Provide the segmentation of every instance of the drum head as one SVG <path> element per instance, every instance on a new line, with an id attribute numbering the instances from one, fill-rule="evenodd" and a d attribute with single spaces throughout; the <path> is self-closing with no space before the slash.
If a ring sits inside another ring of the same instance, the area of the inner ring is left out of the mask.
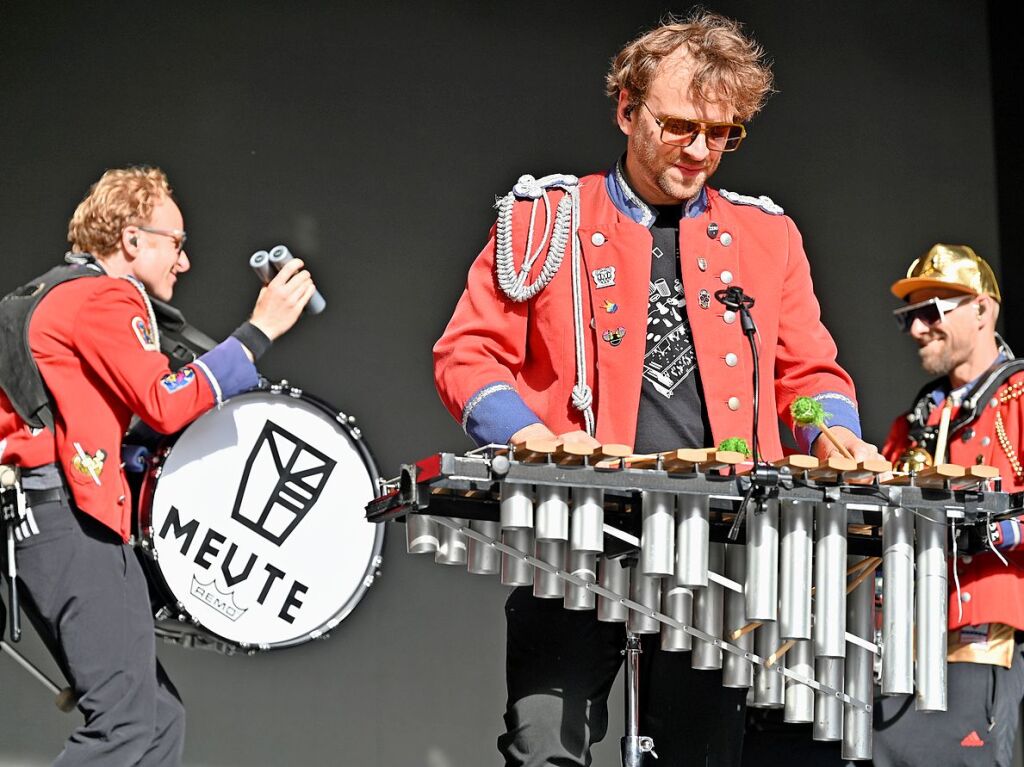
<path id="1" fill-rule="evenodd" d="M 195 420 L 172 444 L 148 489 L 140 516 L 158 577 L 169 597 L 171 611 L 239 647 L 267 649 L 292 645 L 316 638 L 333 628 L 352 610 L 372 580 L 382 549 L 383 527 L 365 521 L 364 505 L 376 495 L 376 471 L 368 450 L 344 419 L 314 400 L 288 393 L 253 392 L 240 395 Z"/>

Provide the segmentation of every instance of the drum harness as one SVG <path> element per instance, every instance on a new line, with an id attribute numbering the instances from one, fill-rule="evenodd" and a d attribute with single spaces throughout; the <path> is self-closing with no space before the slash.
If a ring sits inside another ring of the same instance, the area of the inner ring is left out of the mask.
<path id="1" fill-rule="evenodd" d="M 959 409 L 949 425 L 949 434 L 953 435 L 978 419 L 985 405 L 995 398 L 1000 405 L 1024 395 L 1024 384 L 1017 383 L 996 398 L 996 392 L 1010 377 L 1024 369 L 1024 359 L 1015 359 L 1008 344 L 996 333 L 997 342 L 1003 356 L 971 386 L 961 399 Z M 927 424 L 931 412 L 936 406 L 930 395 L 947 379 L 937 379 L 926 384 L 919 392 L 907 417 L 910 426 L 908 435 L 914 444 L 923 446 L 930 452 L 935 449 L 939 426 Z M 1000 527 L 1004 522 L 993 521 L 983 526 L 983 536 L 971 548 L 991 551 L 1008 567 L 1009 563 L 1000 549 L 1013 547 L 1015 539 L 1004 534 Z M 1001 414 L 997 412 L 995 419 L 996 439 L 1012 468 L 1018 480 L 1024 478 L 1024 470 L 1006 434 Z M 955 567 L 953 573 L 956 591 L 961 590 Z M 953 552 L 956 557 L 957 535 L 952 535 Z M 958 607 L 962 607 L 958 598 Z"/>
<path id="2" fill-rule="evenodd" d="M 33 431 L 54 427 L 54 406 L 29 348 L 27 329 L 38 303 L 57 285 L 79 278 L 103 276 L 104 272 L 89 253 L 67 253 L 64 258 L 65 262 L 5 296 L 0 302 L 0 333 L 18 338 L 16 343 L 4 343 L 0 355 L 0 386 L 23 421 Z M 0 534 L 3 540 L 4 570 L 8 583 L 11 641 L 19 642 L 21 634 L 15 544 L 39 533 L 31 505 L 64 498 L 66 490 L 60 486 L 44 489 L 24 488 L 20 469 L 16 466 L 0 465 Z M 133 277 L 125 277 L 138 291 L 145 305 L 154 339 L 175 369 L 191 362 L 200 354 L 216 346 L 214 341 L 187 323 L 180 312 L 168 304 L 151 298 L 141 283 Z M 126 470 L 131 471 L 145 465 L 148 449 L 126 444 L 123 458 Z M 0 457 L 3 453 L 4 440 L 0 440 Z"/>

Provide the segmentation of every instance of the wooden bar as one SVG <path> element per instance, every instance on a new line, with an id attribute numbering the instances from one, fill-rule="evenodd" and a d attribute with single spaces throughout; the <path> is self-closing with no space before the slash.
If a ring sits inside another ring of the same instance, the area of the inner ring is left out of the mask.
<path id="1" fill-rule="evenodd" d="M 839 481 L 846 474 L 857 470 L 858 466 L 856 461 L 835 455 L 830 455 L 825 461 L 821 462 L 817 469 L 809 470 L 807 473 L 808 478 L 814 481 L 823 482 L 828 482 Z"/>

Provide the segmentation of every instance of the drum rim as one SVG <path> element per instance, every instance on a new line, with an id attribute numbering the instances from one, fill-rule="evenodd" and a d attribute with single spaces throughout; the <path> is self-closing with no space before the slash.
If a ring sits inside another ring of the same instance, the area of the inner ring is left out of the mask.
<path id="1" fill-rule="evenodd" d="M 205 412 L 175 434 L 166 436 L 152 452 L 151 464 L 145 472 L 139 493 L 138 510 L 132 520 L 138 527 L 139 547 L 144 554 L 140 559 L 156 591 L 163 600 L 162 608 L 173 609 L 187 620 L 180 622 L 184 632 L 191 635 L 200 632 L 237 651 L 249 653 L 289 648 L 328 638 L 354 610 L 379 575 L 383 564 L 383 552 L 386 534 L 385 525 L 374 525 L 374 538 L 369 562 L 355 590 L 339 609 L 313 630 L 293 639 L 269 643 L 247 643 L 227 638 L 214 631 L 192 614 L 168 585 L 160 569 L 152 532 L 144 533 L 145 528 L 152 530 L 152 505 L 160 474 L 177 441 L 193 424 L 214 410 Z M 354 423 L 354 418 L 334 407 L 325 400 L 285 381 L 244 392 L 224 400 L 222 406 L 246 396 L 266 394 L 305 401 L 326 413 L 339 425 L 355 448 L 369 474 L 375 492 L 380 492 L 381 478 L 379 468 L 364 434 Z M 170 634 L 172 629 L 163 627 Z"/>

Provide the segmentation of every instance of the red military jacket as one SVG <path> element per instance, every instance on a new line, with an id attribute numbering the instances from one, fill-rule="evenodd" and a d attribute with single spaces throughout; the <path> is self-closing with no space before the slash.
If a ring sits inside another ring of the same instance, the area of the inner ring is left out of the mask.
<path id="1" fill-rule="evenodd" d="M 1024 631 L 1024 551 L 1005 551 L 1004 555 L 1010 563 L 1008 568 L 992 552 L 960 557 L 955 564 L 960 585 L 959 599 L 954 582 L 950 580 L 949 629 L 988 623 L 1002 623 Z M 949 436 L 946 462 L 963 465 L 986 464 L 996 466 L 1001 472 L 1003 491 L 1020 493 L 1024 488 L 1024 478 L 1016 474 L 1013 465 L 997 439 L 995 424 L 996 413 L 1001 415 L 1012 453 L 1020 462 L 1024 423 L 1024 412 L 1019 396 L 1001 404 L 998 400 L 1016 385 L 1024 388 L 1024 373 L 1016 373 L 1002 386 L 989 402 L 982 405 L 977 419 Z M 912 445 L 907 417 L 903 414 L 894 421 L 882 451 L 886 458 L 895 462 L 903 452 Z M 936 406 L 930 414 L 929 425 L 938 424 L 942 409 Z M 950 416 L 957 415 L 955 407 Z"/>
<path id="2" fill-rule="evenodd" d="M 178 372 L 170 372 L 167 359 L 159 350 L 154 322 L 141 286 L 133 281 L 104 276 L 70 281 L 54 287 L 36 308 L 29 325 L 29 346 L 56 407 L 55 434 L 46 429 L 33 433 L 15 413 L 7 397 L 0 391 L 0 460 L 27 468 L 58 462 L 77 506 L 128 540 L 131 533 L 130 491 L 120 463 L 122 438 L 134 413 L 159 433 L 175 433 L 223 398 L 256 385 L 257 374 L 239 342 L 232 337 Z"/>
<path id="3" fill-rule="evenodd" d="M 757 300 L 752 312 L 759 331 L 760 396 L 759 435 L 761 454 L 769 460 L 783 456 L 777 418 L 792 426 L 788 407 L 797 396 L 823 396 L 826 410 L 847 408 L 853 415 L 851 429 L 858 431 L 854 388 L 848 374 L 836 364 L 836 345 L 823 325 L 800 235 L 789 216 L 772 215 L 754 204 L 736 204 L 708 187 L 706 211 L 680 221 L 680 258 L 684 291 L 708 415 L 716 444 L 728 437 L 750 438 L 752 421 L 752 370 L 749 347 L 736 316 L 713 298 L 715 291 L 736 284 Z M 434 348 L 435 381 L 443 403 L 478 442 L 506 440 L 511 431 L 497 439 L 471 430 L 473 416 L 495 389 L 506 389 L 499 396 L 515 396 L 556 434 L 583 428 L 583 417 L 571 402 L 576 375 L 570 249 L 553 280 L 529 302 L 514 303 L 502 292 L 495 279 L 496 228 L 470 269 L 466 288 L 444 333 Z M 606 186 L 608 173 L 581 178 L 579 240 L 582 250 L 583 316 L 588 382 L 593 388 L 597 441 L 634 445 L 645 351 L 652 238 L 649 230 L 615 205 Z M 531 220 L 531 201 L 518 200 L 511 217 L 516 268 L 521 266 Z M 615 283 L 601 288 L 593 272 L 613 267 Z M 529 281 L 534 280 L 542 267 L 543 257 L 534 264 Z M 551 191 L 552 210 L 564 192 Z M 604 341 L 609 333 L 619 338 L 617 345 Z"/>

